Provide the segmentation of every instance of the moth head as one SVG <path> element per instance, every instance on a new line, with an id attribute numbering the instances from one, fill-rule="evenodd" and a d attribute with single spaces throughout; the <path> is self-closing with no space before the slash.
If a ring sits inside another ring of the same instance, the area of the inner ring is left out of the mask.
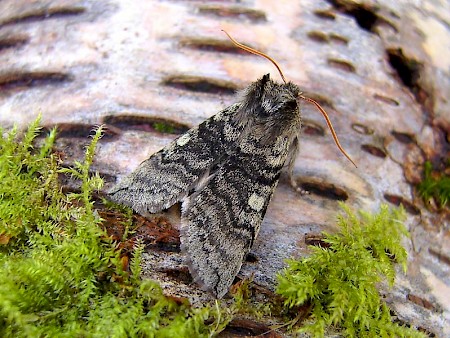
<path id="1" fill-rule="evenodd" d="M 298 98 L 300 91 L 297 85 L 289 82 L 281 84 L 270 79 L 269 74 L 266 74 L 252 86 L 247 94 L 246 100 L 253 98 L 255 98 L 252 103 L 254 107 L 258 107 L 254 113 L 256 118 L 262 122 L 273 121 L 278 121 L 281 123 L 289 123 L 289 120 L 300 120 L 300 115 Z"/>
<path id="2" fill-rule="evenodd" d="M 300 91 L 298 87 L 294 84 L 289 82 L 287 83 L 281 84 L 271 80 L 269 74 L 265 74 L 262 79 L 258 80 L 256 90 L 261 98 L 262 107 L 266 114 L 270 115 L 278 111 L 298 111 L 298 98 Z"/>
<path id="3" fill-rule="evenodd" d="M 240 105 L 235 121 L 239 125 L 246 131 L 244 134 L 250 133 L 254 137 L 260 142 L 264 144 L 269 144 L 274 142 L 278 137 L 283 136 L 293 137 L 300 132 L 301 120 L 298 98 L 299 90 L 297 86 L 291 83 L 285 84 L 281 84 L 270 79 L 269 73 L 250 85 L 241 92 Z"/>

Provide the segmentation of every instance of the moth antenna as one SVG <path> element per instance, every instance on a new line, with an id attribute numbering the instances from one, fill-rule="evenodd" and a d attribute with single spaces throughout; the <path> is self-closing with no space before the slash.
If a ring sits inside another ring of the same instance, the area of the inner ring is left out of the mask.
<path id="1" fill-rule="evenodd" d="M 240 43 L 233 38 L 229 33 L 224 30 L 222 30 L 228 37 L 234 45 L 250 53 L 252 53 L 263 57 L 267 59 L 273 63 L 279 72 L 284 83 L 288 83 L 287 82 L 281 69 L 275 60 L 269 56 L 264 53 L 254 49 L 250 47 Z"/>
<path id="2" fill-rule="evenodd" d="M 314 100 L 310 98 L 300 95 L 299 97 L 304 100 L 309 102 L 315 105 L 323 115 L 326 121 L 327 125 L 331 132 L 333 138 L 338 148 L 347 159 L 356 167 L 358 166 L 355 163 L 351 158 L 346 152 L 341 145 L 326 111 Z M 236 41 L 229 33 L 224 30 L 221 30 L 224 32 L 234 45 L 250 53 L 258 55 L 263 57 L 272 62 L 279 72 L 281 77 L 286 84 L 287 82 L 283 73 L 281 69 L 275 60 L 266 54 Z"/>
<path id="3" fill-rule="evenodd" d="M 299 97 L 304 100 L 309 102 L 315 105 L 323 115 L 329 128 L 333 138 L 337 146 L 344 156 L 357 168 L 357 166 L 355 163 L 346 152 L 341 145 L 335 132 L 331 122 L 326 112 L 319 104 L 319 103 L 312 99 L 301 95 Z"/>

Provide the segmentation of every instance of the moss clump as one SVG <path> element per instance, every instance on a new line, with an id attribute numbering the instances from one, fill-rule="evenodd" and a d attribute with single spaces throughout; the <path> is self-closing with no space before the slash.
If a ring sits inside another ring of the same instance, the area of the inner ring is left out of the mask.
<path id="1" fill-rule="evenodd" d="M 426 202 L 433 199 L 438 203 L 441 208 L 448 206 L 450 199 L 450 177 L 445 170 L 440 173 L 433 173 L 433 167 L 430 161 L 426 161 L 424 168 L 424 178 L 422 182 L 417 186 L 419 193 Z M 450 158 L 447 161 L 447 166 L 446 170 L 450 170 Z"/>
<path id="2" fill-rule="evenodd" d="M 187 304 L 179 304 L 164 296 L 158 283 L 140 280 L 140 254 L 144 248 L 139 245 L 130 264 L 130 273 L 123 271 L 119 251 L 99 225 L 102 221 L 93 207 L 92 192 L 102 186 L 102 179 L 97 175 L 89 175 L 88 171 L 93 159 L 95 147 L 101 136 L 101 128 L 96 131 L 91 143 L 87 148 L 85 161 L 70 168 L 59 168 L 58 157 L 51 153 L 56 131 L 52 130 L 40 149 L 34 149 L 33 142 L 39 130 L 37 119 L 19 142 L 16 129 L 2 135 L 0 142 L 0 240 L 0 337 L 196 337 L 209 336 L 222 329 L 231 318 L 223 309 L 206 307 L 194 309 Z M 57 178 L 60 173 L 72 175 L 81 181 L 80 193 L 63 194 Z"/>
<path id="3" fill-rule="evenodd" d="M 66 216 L 58 213 L 58 209 L 64 209 L 65 201 L 57 186 L 57 158 L 50 153 L 57 131 L 52 130 L 41 148 L 37 151 L 33 151 L 33 141 L 38 131 L 39 120 L 36 120 L 30 127 L 20 142 L 16 142 L 18 135 L 17 129 L 13 129 L 7 134 L 3 136 L 3 130 L 0 130 L 2 134 L 0 141 L 0 197 L 0 229 L 1 243 L 10 245 L 1 248 L 3 253 L 7 250 L 13 250 L 27 241 L 29 233 L 35 232 L 37 224 L 44 224 L 45 229 Z"/>
<path id="4" fill-rule="evenodd" d="M 297 330 L 311 333 L 314 337 L 323 336 L 327 327 L 333 326 L 341 329 L 347 337 L 424 337 L 418 331 L 397 325 L 392 322 L 388 306 L 382 302 L 376 287 L 382 280 L 387 280 L 390 286 L 394 284 L 395 274 L 394 263 L 399 263 L 406 271 L 407 253 L 400 243 L 402 236 L 408 234 L 402 223 L 404 212 L 400 209 L 390 211 L 386 205 L 382 206 L 380 212 L 374 216 L 363 212 L 359 218 L 342 204 L 346 217 L 340 216 L 338 222 L 340 231 L 335 234 L 324 234 L 328 248 L 311 247 L 312 255 L 300 260 L 289 260 L 287 268 L 278 276 L 279 284 L 276 292 L 285 297 L 285 305 L 291 307 L 309 304 L 310 318 Z"/>

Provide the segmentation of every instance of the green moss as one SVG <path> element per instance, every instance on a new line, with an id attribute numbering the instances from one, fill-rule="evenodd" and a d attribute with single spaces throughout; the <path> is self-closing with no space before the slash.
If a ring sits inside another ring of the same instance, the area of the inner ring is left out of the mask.
<path id="1" fill-rule="evenodd" d="M 422 182 L 418 185 L 418 190 L 420 194 L 425 201 L 429 201 L 431 199 L 435 199 L 441 208 L 447 206 L 450 200 L 450 176 L 444 172 L 438 173 L 433 173 L 433 168 L 431 162 L 427 161 L 424 167 L 424 178 Z M 447 161 L 447 170 L 450 170 L 450 158 Z"/>
<path id="2" fill-rule="evenodd" d="M 407 253 L 400 243 L 402 235 L 408 234 L 402 223 L 404 212 L 400 209 L 390 211 L 386 205 L 382 206 L 380 212 L 374 216 L 363 212 L 359 218 L 342 204 L 346 217 L 340 216 L 338 222 L 340 231 L 333 235 L 325 233 L 325 242 L 329 244 L 329 248 L 311 247 L 312 255 L 300 260 L 289 260 L 287 269 L 279 274 L 277 292 L 285 298 L 285 306 L 294 307 L 307 304 L 310 308 L 310 316 L 298 330 L 308 332 L 315 336 L 323 336 L 326 329 L 332 326 L 341 329 L 347 337 L 386 337 L 390 336 L 411 337 L 424 337 L 420 332 L 392 323 L 388 306 L 382 302 L 376 287 L 379 282 L 386 280 L 392 287 L 395 277 L 395 262 L 401 265 L 406 271 Z"/>
<path id="3" fill-rule="evenodd" d="M 167 133 L 172 134 L 176 133 L 176 130 L 174 126 L 167 123 L 161 122 L 157 122 L 153 123 L 153 128 L 157 131 L 161 133 Z"/>
<path id="4" fill-rule="evenodd" d="M 123 272 L 118 250 L 99 225 L 102 221 L 93 207 L 92 192 L 101 188 L 103 181 L 98 175 L 90 176 L 88 172 L 93 159 L 95 147 L 101 136 L 101 128 L 96 131 L 91 143 L 87 148 L 85 161 L 77 163 L 73 168 L 60 168 L 57 157 L 50 152 L 57 132 L 52 131 L 39 149 L 34 149 L 33 142 L 38 132 L 39 120 L 36 120 L 19 142 L 15 128 L 0 139 L 0 220 L 0 337 L 206 337 L 223 328 L 232 317 L 224 315 L 226 309 L 205 307 L 194 309 L 187 304 L 181 305 L 164 296 L 157 282 L 140 280 L 140 258 L 143 248 L 139 245 L 130 264 L 131 273 Z M 68 174 L 81 180 L 81 192 L 64 195 L 58 182 L 58 174 Z"/>
<path id="5" fill-rule="evenodd" d="M 57 188 L 57 160 L 50 152 L 56 134 L 55 129 L 51 131 L 44 144 L 38 152 L 33 150 L 33 141 L 38 130 L 39 120 L 36 120 L 30 127 L 20 142 L 16 142 L 18 131 L 14 129 L 0 139 L 0 179 L 1 183 L 0 188 L 0 234 L 4 243 L 12 239 L 12 243 L 7 248 L 18 247 L 26 241 L 29 233 L 36 231 L 36 224 L 45 224 L 44 228 L 49 227 L 60 219 L 57 210 L 65 203 L 62 195 Z"/>

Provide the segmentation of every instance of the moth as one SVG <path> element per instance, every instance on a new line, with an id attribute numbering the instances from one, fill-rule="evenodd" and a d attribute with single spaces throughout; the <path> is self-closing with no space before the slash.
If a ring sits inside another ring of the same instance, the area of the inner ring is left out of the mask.
<path id="1" fill-rule="evenodd" d="M 225 32 L 235 45 L 249 52 L 265 57 L 275 65 L 283 79 L 283 83 L 274 82 L 267 73 L 238 94 L 238 101 L 185 133 L 141 163 L 135 171 L 115 186 L 109 193 L 110 198 L 115 202 L 129 206 L 140 214 L 156 213 L 181 201 L 182 205 L 180 238 L 182 251 L 186 258 L 190 273 L 198 284 L 219 298 L 225 295 L 239 271 L 257 236 L 263 219 L 283 168 L 287 167 L 291 177 L 294 163 L 298 150 L 302 122 L 298 98 L 313 102 L 324 115 L 337 145 L 347 158 L 352 161 L 341 146 L 326 114 L 314 100 L 302 96 L 298 86 L 286 80 L 277 63 L 271 57 L 238 42 Z"/>

